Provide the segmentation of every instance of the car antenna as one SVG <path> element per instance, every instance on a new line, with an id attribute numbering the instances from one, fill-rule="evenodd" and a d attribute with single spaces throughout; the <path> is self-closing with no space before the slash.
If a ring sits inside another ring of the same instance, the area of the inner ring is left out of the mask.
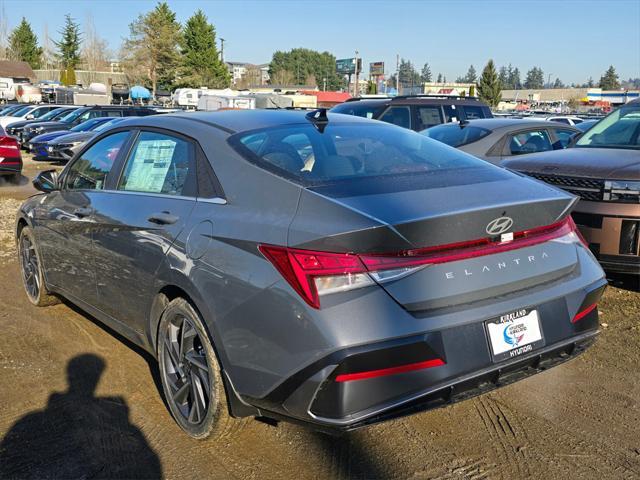
<path id="1" fill-rule="evenodd" d="M 310 112 L 305 115 L 306 118 L 313 123 L 317 130 L 321 133 L 323 133 L 329 121 L 327 114 L 327 108 L 321 108 Z"/>
<path id="2" fill-rule="evenodd" d="M 468 125 L 469 125 L 470 121 L 465 119 L 460 121 L 459 124 L 460 129 L 462 129 Z"/>

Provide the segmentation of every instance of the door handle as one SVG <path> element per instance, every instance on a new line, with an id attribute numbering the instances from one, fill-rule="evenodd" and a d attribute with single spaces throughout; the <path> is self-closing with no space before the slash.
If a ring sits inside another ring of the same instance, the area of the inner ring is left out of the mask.
<path id="1" fill-rule="evenodd" d="M 175 224 L 179 220 L 179 216 L 173 215 L 170 212 L 164 211 L 163 212 L 155 213 L 151 215 L 148 219 L 149 222 L 159 225 L 168 225 Z"/>
<path id="2" fill-rule="evenodd" d="M 87 217 L 91 215 L 93 213 L 93 209 L 91 208 L 85 207 L 81 207 L 74 210 L 73 213 L 76 217 L 81 218 Z"/>

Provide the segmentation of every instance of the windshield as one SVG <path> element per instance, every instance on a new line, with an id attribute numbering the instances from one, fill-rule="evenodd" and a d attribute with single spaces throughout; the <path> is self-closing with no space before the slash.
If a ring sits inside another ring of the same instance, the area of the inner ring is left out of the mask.
<path id="1" fill-rule="evenodd" d="M 113 119 L 101 123 L 93 128 L 92 131 L 98 132 L 102 131 L 111 126 L 125 119 L 123 118 L 113 118 Z"/>
<path id="2" fill-rule="evenodd" d="M 241 133 L 231 137 L 230 142 L 244 157 L 264 168 L 306 185 L 317 185 L 340 182 L 347 180 L 379 177 L 428 175 L 435 172 L 452 171 L 459 172 L 464 169 L 494 169 L 487 163 L 412 131 L 377 122 L 364 124 L 328 124 L 322 133 L 311 123 L 284 126 Z"/>
<path id="3" fill-rule="evenodd" d="M 623 106 L 610 114 L 586 132 L 576 143 L 576 147 L 592 147 L 623 148 L 636 149 L 640 148 L 640 104 L 636 104 L 629 106 Z"/>
<path id="4" fill-rule="evenodd" d="M 50 111 L 39 118 L 38 121 L 47 121 L 55 119 L 61 116 L 65 113 L 67 109 L 65 108 L 59 108 Z"/>
<path id="5" fill-rule="evenodd" d="M 0 116 L 3 116 L 8 115 L 12 112 L 13 112 L 25 107 L 21 107 L 13 105 L 13 106 L 6 107 L 0 110 Z"/>
<path id="6" fill-rule="evenodd" d="M 100 118 L 94 118 L 96 119 L 91 119 L 83 122 L 77 125 L 70 129 L 70 131 L 77 132 L 84 132 L 92 130 L 99 124 L 103 122 L 104 120 Z"/>
<path id="7" fill-rule="evenodd" d="M 71 123 L 88 110 L 85 108 L 81 108 L 76 110 L 75 110 L 70 114 L 64 117 L 61 121 L 65 123 Z"/>
<path id="8" fill-rule="evenodd" d="M 20 117 L 24 115 L 28 112 L 32 110 L 35 107 L 29 106 L 25 106 L 11 113 L 11 116 L 18 117 Z"/>
<path id="9" fill-rule="evenodd" d="M 469 125 L 463 126 L 462 127 L 458 124 L 447 124 L 432 127 L 421 132 L 421 134 L 439 141 L 453 147 L 457 147 L 471 143 L 485 137 L 491 133 L 491 131 L 486 129 Z"/>

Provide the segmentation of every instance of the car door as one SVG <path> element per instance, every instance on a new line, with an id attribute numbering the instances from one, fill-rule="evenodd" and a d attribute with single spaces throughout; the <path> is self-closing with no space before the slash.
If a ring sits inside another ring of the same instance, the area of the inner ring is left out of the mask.
<path id="1" fill-rule="evenodd" d="M 98 298 L 98 308 L 136 331 L 143 331 L 149 306 L 156 293 L 156 274 L 168 251 L 180 236 L 194 206 L 197 189 L 197 181 L 195 168 L 195 142 L 176 133 L 154 130 L 140 130 L 133 141 L 128 154 L 122 161 L 119 178 L 110 187 L 94 206 L 95 212 L 96 233 L 94 237 Z"/>
<path id="2" fill-rule="evenodd" d="M 45 196 L 36 211 L 36 233 L 43 258 L 47 282 L 63 292 L 93 306 L 96 302 L 96 282 L 92 238 L 95 226 L 94 217 L 94 207 L 104 188 L 118 154 L 129 136 L 129 132 L 119 132 L 103 138 L 86 150 L 69 165 L 61 175 L 60 184 L 62 188 Z"/>

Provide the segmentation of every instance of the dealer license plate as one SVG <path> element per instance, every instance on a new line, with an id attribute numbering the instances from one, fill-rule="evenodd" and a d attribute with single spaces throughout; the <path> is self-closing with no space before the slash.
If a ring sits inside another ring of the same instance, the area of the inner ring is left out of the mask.
<path id="1" fill-rule="evenodd" d="M 544 340 L 541 329 L 537 310 L 533 309 L 523 309 L 505 314 L 486 322 L 486 327 L 493 356 L 494 363 L 500 361 L 526 354 L 544 345 Z"/>

